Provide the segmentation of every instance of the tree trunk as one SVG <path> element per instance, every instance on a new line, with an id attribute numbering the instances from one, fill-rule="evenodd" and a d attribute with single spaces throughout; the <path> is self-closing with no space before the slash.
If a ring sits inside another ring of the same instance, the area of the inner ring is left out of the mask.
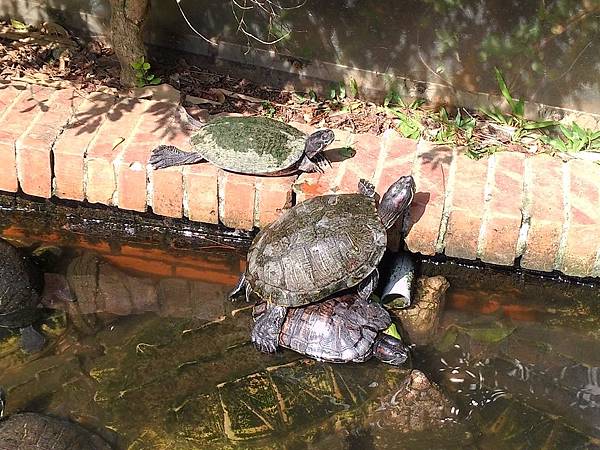
<path id="1" fill-rule="evenodd" d="M 146 56 L 145 48 L 142 37 L 142 28 L 149 9 L 149 0 L 110 0 L 111 8 L 111 29 L 112 45 L 121 66 L 120 78 L 121 82 L 124 87 L 130 87 L 135 86 L 135 72 L 130 63 L 137 61 Z"/>

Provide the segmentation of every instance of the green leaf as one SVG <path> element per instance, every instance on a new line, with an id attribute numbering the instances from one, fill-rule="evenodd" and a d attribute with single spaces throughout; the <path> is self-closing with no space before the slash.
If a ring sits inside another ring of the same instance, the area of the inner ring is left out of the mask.
<path id="1" fill-rule="evenodd" d="M 454 326 L 450 326 L 442 337 L 434 343 L 434 346 L 439 352 L 444 353 L 450 350 L 455 343 L 458 336 L 458 329 Z"/>
<path id="2" fill-rule="evenodd" d="M 514 331 L 516 327 L 507 325 L 498 321 L 487 324 L 468 324 L 456 326 L 459 330 L 465 333 L 475 340 L 481 342 L 490 344 L 499 342 L 507 338 Z"/>
<path id="3" fill-rule="evenodd" d="M 147 75 L 146 76 L 146 80 L 148 81 L 152 80 L 155 76 L 154 74 L 149 74 Z"/>
<path id="4" fill-rule="evenodd" d="M 358 85 L 355 79 L 351 79 L 350 87 L 351 91 L 351 95 L 355 98 L 356 98 L 359 96 L 359 92 Z"/>
<path id="5" fill-rule="evenodd" d="M 556 124 L 556 122 L 552 121 L 531 121 L 523 125 L 523 128 L 527 130 L 537 129 L 544 128 L 557 125 Z"/>
<path id="6" fill-rule="evenodd" d="M 142 65 L 142 69 L 147 71 L 148 70 L 149 70 L 151 66 L 148 62 L 144 62 Z"/>
<path id="7" fill-rule="evenodd" d="M 569 140 L 573 141 L 574 139 L 574 134 L 572 130 L 561 124 L 560 123 L 559 127 L 564 136 L 568 138 Z"/>
<path id="8" fill-rule="evenodd" d="M 516 116 L 523 117 L 524 115 L 524 102 L 523 100 L 518 100 L 514 105 L 512 113 L 513 112 Z"/>
<path id="9" fill-rule="evenodd" d="M 402 339 L 401 336 L 398 331 L 395 324 L 393 323 L 383 332 L 385 333 L 396 338 L 400 340 Z"/>
<path id="10" fill-rule="evenodd" d="M 500 71 L 497 67 L 494 67 L 495 74 L 498 85 L 503 96 L 507 101 L 511 107 L 511 109 L 514 113 L 516 104 L 513 98 L 510 93 L 507 85 Z"/>
<path id="11" fill-rule="evenodd" d="M 161 78 L 155 78 L 150 81 L 151 86 L 152 85 L 157 85 L 161 83 Z"/>
<path id="12" fill-rule="evenodd" d="M 318 98 L 316 93 L 313 89 L 309 90 L 308 95 L 311 101 L 313 102 L 317 102 Z"/>
<path id="13" fill-rule="evenodd" d="M 14 19 L 10 19 L 11 26 L 15 29 L 18 30 L 25 30 L 29 27 L 27 25 L 22 22 L 19 21 Z"/>
<path id="14" fill-rule="evenodd" d="M 346 97 L 346 88 L 344 84 L 342 83 L 340 83 L 339 86 L 339 96 L 342 100 L 343 99 Z"/>
<path id="15" fill-rule="evenodd" d="M 387 108 L 390 104 L 391 100 L 391 93 L 388 93 L 385 98 L 383 104 L 383 106 Z"/>
<path id="16" fill-rule="evenodd" d="M 131 64 L 131 65 L 134 69 L 139 70 L 141 70 L 142 66 L 142 63 L 140 62 L 134 62 L 132 63 Z"/>
<path id="17" fill-rule="evenodd" d="M 337 94 L 335 86 L 330 89 L 329 95 L 329 99 L 331 100 L 335 100 Z"/>

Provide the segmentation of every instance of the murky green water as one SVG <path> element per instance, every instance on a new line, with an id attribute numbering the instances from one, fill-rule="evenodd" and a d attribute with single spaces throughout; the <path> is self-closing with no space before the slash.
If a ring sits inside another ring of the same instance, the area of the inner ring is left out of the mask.
<path id="1" fill-rule="evenodd" d="M 451 284 L 435 344 L 413 349 L 413 365 L 439 384 L 441 391 L 406 391 L 410 370 L 393 368 L 374 361 L 363 364 L 332 365 L 310 361 L 288 350 L 271 356 L 258 353 L 249 343 L 251 321 L 249 304 L 231 304 L 226 297 L 240 269 L 239 257 L 232 254 L 168 253 L 153 249 L 108 250 L 104 256 L 79 248 L 62 248 L 59 254 L 45 259 L 55 274 L 47 278 L 46 317 L 41 325 L 50 342 L 43 353 L 29 356 L 20 351 L 16 335 L 3 331 L 0 347 L 0 383 L 8 392 L 8 413 L 27 410 L 66 416 L 105 436 L 116 448 L 145 449 L 274 448 L 290 449 L 483 448 L 600 448 L 600 294 L 598 288 L 449 265 L 422 264 L 425 275 L 444 274 Z M 76 296 L 76 304 L 64 300 Z"/>

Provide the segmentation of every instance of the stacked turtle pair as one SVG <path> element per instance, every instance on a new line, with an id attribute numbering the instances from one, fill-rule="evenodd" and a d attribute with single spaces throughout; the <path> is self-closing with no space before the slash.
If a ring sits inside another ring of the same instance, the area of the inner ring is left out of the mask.
<path id="1" fill-rule="evenodd" d="M 386 249 L 388 229 L 405 214 L 414 195 L 415 185 L 412 176 L 401 176 L 388 190 L 377 205 L 375 187 L 364 179 L 359 182 L 359 193 L 320 196 L 305 201 L 287 210 L 274 222 L 258 233 L 248 252 L 247 270 L 232 293 L 232 298 L 244 290 L 248 301 L 254 296 L 260 299 L 254 309 L 255 325 L 252 331 L 252 341 L 258 349 L 264 352 L 274 352 L 280 345 L 321 360 L 334 362 L 363 361 L 374 356 L 390 364 L 401 365 L 408 357 L 407 349 L 402 341 L 382 332 L 393 323 L 388 313 L 381 305 L 369 302 L 369 298 L 378 281 L 377 267 Z"/>

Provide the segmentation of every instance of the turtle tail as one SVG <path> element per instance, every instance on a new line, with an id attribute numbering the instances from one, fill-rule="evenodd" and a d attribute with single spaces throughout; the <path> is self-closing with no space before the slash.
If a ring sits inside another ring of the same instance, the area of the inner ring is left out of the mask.
<path id="1" fill-rule="evenodd" d="M 160 145 L 152 151 L 149 162 L 155 170 L 175 166 L 199 163 L 205 159 L 200 154 L 193 152 L 186 152 L 170 145 Z"/>

